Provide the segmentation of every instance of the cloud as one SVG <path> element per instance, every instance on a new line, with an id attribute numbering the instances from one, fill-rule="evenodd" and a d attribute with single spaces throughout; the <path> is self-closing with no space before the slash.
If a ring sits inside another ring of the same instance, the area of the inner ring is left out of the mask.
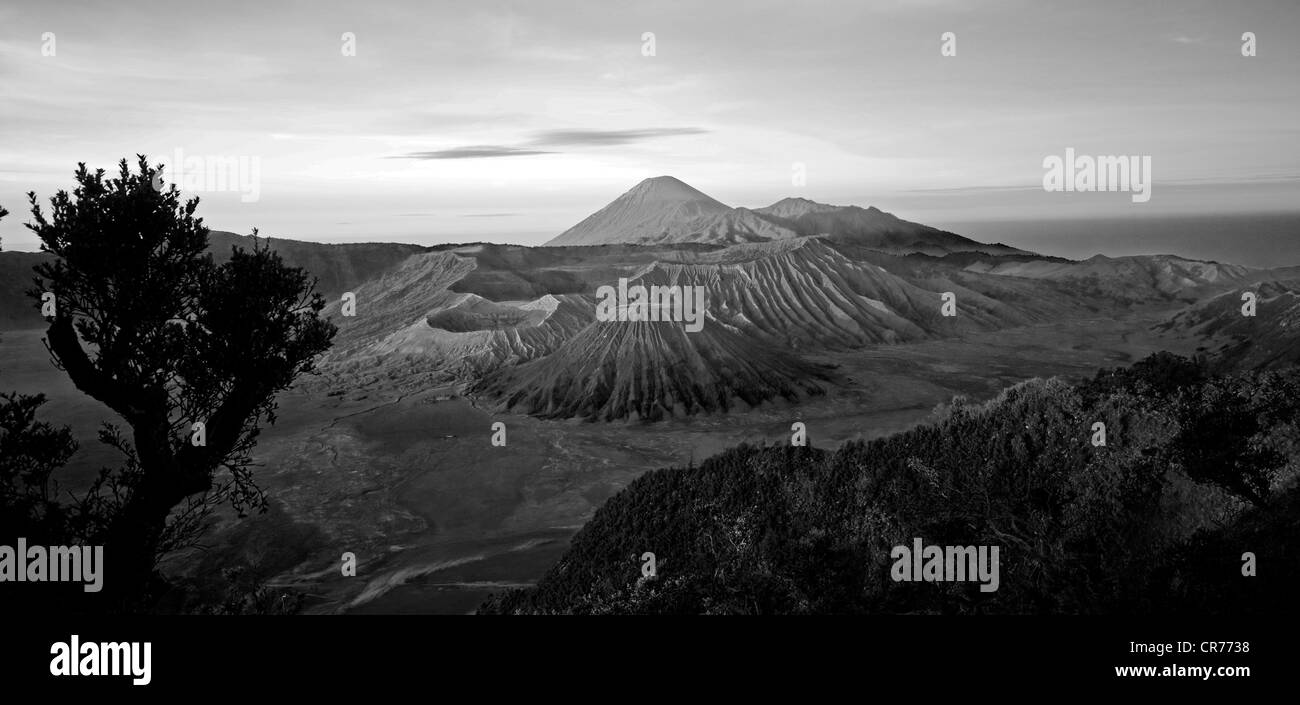
<path id="1" fill-rule="evenodd" d="M 704 134 L 709 131 L 700 128 L 686 127 L 684 128 L 658 128 L 623 130 L 600 130 L 596 129 L 554 130 L 537 133 L 531 144 L 542 146 L 600 146 L 619 145 L 672 136 Z"/>
<path id="2" fill-rule="evenodd" d="M 550 154 L 554 152 L 516 147 L 493 145 L 479 145 L 462 147 L 444 150 L 413 152 L 388 158 L 432 160 L 469 159 L 482 158 L 512 157 Z"/>
<path id="3" fill-rule="evenodd" d="M 705 134 L 708 130 L 692 127 L 654 128 L 619 130 L 579 129 L 542 131 L 534 133 L 531 139 L 518 146 L 494 145 L 466 146 L 443 150 L 413 152 L 388 158 L 420 159 L 429 160 L 509 157 L 551 154 L 556 152 L 540 147 L 601 147 L 623 145 L 666 137 Z"/>

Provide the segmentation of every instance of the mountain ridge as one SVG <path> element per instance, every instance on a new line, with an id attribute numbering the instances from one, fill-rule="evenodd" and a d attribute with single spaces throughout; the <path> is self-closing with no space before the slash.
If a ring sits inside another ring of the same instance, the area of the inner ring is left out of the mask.
<path id="1" fill-rule="evenodd" d="M 629 244 L 709 243 L 725 245 L 802 237 L 824 237 L 857 243 L 893 254 L 922 253 L 936 255 L 962 251 L 975 251 L 990 254 L 1033 254 L 1003 245 L 982 243 L 943 230 L 905 220 L 872 206 L 868 207 L 828 205 L 801 197 L 786 197 L 764 208 L 730 207 L 674 177 L 660 176 L 646 179 L 542 246 Z"/>

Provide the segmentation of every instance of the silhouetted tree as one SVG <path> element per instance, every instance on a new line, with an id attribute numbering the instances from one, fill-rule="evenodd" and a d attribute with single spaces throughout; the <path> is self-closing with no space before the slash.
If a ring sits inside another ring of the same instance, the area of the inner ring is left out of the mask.
<path id="1" fill-rule="evenodd" d="M 34 541 L 59 543 L 66 539 L 65 519 L 57 497 L 57 488 L 52 479 L 53 473 L 65 464 L 77 447 L 68 428 L 57 429 L 36 419 L 37 410 L 45 403 L 44 395 L 23 395 L 12 393 L 0 393 L 0 540 L 7 540 L 21 536 Z M 9 213 L 0 206 L 0 221 Z"/>
<path id="2" fill-rule="evenodd" d="M 194 539 L 205 510 L 227 500 L 240 513 L 265 506 L 263 494 L 252 479 L 249 453 L 263 423 L 275 423 L 275 397 L 300 374 L 313 371 L 316 357 L 330 346 L 336 327 L 318 315 L 325 303 L 304 271 L 290 267 L 255 237 L 252 251 L 234 247 L 231 260 L 218 266 L 206 251 L 209 231 L 195 214 L 199 199 L 182 200 L 177 187 L 159 188 L 161 169 L 140 156 L 136 173 L 122 159 L 117 178 L 105 179 L 103 169 L 90 172 L 80 163 L 73 192 L 59 191 L 51 200 L 48 218 L 29 192 L 33 222 L 27 225 L 56 260 L 37 267 L 33 298 L 54 294 L 45 343 L 58 367 L 66 372 L 78 389 L 111 408 L 129 428 L 129 434 L 107 425 L 99 437 L 124 453 L 122 467 L 103 471 L 83 506 L 85 540 L 105 545 L 105 595 L 108 609 L 136 609 L 147 602 L 158 555 Z"/>

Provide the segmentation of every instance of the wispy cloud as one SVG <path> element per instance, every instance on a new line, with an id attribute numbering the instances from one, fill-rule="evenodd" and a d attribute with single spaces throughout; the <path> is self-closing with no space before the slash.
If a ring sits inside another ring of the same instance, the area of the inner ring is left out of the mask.
<path id="1" fill-rule="evenodd" d="M 662 128 L 615 130 L 581 129 L 573 130 L 552 130 L 538 133 L 531 144 L 539 146 L 601 146 L 620 145 L 665 137 L 704 134 L 709 131 L 700 128 L 684 127 L 682 128 Z"/>
<path id="2" fill-rule="evenodd" d="M 551 150 L 538 148 L 575 147 L 602 147 L 624 145 L 668 137 L 705 134 L 709 131 L 695 127 L 679 127 L 675 128 L 654 128 L 615 130 L 587 129 L 549 130 L 535 133 L 531 139 L 517 146 L 497 145 L 485 145 L 467 146 L 443 150 L 413 152 L 388 158 L 436 160 L 443 159 L 464 159 L 527 156 L 556 153 Z"/>
<path id="3" fill-rule="evenodd" d="M 438 160 L 488 158 L 541 155 L 554 153 L 548 151 L 496 145 L 479 145 L 462 147 L 444 150 L 411 152 L 403 155 L 394 156 L 389 158 L 405 159 Z"/>

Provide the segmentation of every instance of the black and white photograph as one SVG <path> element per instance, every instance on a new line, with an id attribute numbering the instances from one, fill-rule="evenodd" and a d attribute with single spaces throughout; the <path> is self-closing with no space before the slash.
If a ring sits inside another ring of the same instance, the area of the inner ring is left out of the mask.
<path id="1" fill-rule="evenodd" d="M 538 635 L 614 627 L 687 644 L 696 628 L 712 634 L 844 629 L 896 633 L 1022 629 L 1088 650 L 1081 683 L 1250 683 L 1296 658 L 1294 639 L 1252 640 L 1253 629 L 1294 627 L 1300 556 L 1300 5 L 1293 0 L 1143 2 L 1055 0 L 489 0 L 126 2 L 0 0 L 0 611 L 10 670 L 53 690 L 69 682 L 136 693 L 176 682 L 182 667 L 165 633 L 241 629 L 252 649 L 288 648 L 333 628 L 528 635 L 525 659 L 548 650 Z M 1014 647 L 1027 665 L 1057 648 L 1045 641 Z"/>

